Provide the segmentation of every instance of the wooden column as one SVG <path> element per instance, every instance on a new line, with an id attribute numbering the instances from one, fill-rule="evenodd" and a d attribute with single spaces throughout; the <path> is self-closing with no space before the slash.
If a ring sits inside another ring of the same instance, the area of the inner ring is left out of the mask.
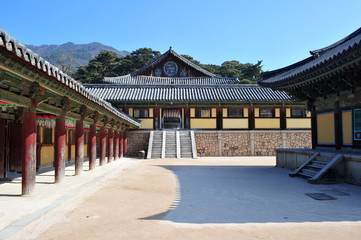
<path id="1" fill-rule="evenodd" d="M 115 130 L 114 133 L 114 161 L 120 160 L 119 159 L 119 134 L 118 130 Z"/>
<path id="2" fill-rule="evenodd" d="M 119 136 L 119 158 L 123 158 L 123 151 L 124 149 L 123 144 L 124 138 L 123 138 L 124 136 L 122 131 L 120 131 Z"/>
<path id="3" fill-rule="evenodd" d="M 36 177 L 36 149 L 37 131 L 36 118 L 36 114 L 35 110 L 24 111 L 23 117 L 22 138 L 22 195 L 30 195 L 33 191 L 35 187 Z"/>
<path id="4" fill-rule="evenodd" d="M 70 130 L 66 131 L 68 132 L 68 145 L 67 143 L 68 153 L 67 160 L 70 161 L 71 161 L 72 149 L 72 136 L 73 132 Z"/>
<path id="5" fill-rule="evenodd" d="M 342 113 L 339 106 L 339 102 L 337 101 L 335 104 L 335 112 L 334 116 L 335 130 L 335 139 L 336 149 L 338 149 L 338 150 L 342 148 L 343 141 L 342 130 Z"/>
<path id="6" fill-rule="evenodd" d="M 75 143 L 75 175 L 80 175 L 83 170 L 84 152 L 84 133 L 83 120 L 78 120 L 80 121 L 76 121 L 76 133 L 75 131 L 76 136 Z"/>
<path id="7" fill-rule="evenodd" d="M 106 137 L 105 126 L 103 126 L 100 131 L 100 147 L 99 151 L 100 157 L 100 166 L 101 166 L 105 163 L 106 147 Z"/>
<path id="8" fill-rule="evenodd" d="M 124 130 L 123 137 L 123 156 L 126 156 L 127 152 L 127 136 L 125 131 Z"/>
<path id="9" fill-rule="evenodd" d="M 89 166 L 89 170 L 93 170 L 95 168 L 96 164 L 96 124 L 92 124 L 91 126 L 90 124 L 90 129 L 88 139 L 88 148 Z"/>
<path id="10" fill-rule="evenodd" d="M 160 129 L 160 115 L 159 117 L 160 112 L 158 107 L 156 107 L 155 109 L 154 107 L 153 120 L 154 118 L 153 125 L 153 129 L 158 130 Z"/>
<path id="11" fill-rule="evenodd" d="M 114 156 L 113 152 L 114 148 L 113 133 L 113 129 L 111 128 L 109 128 L 108 131 L 108 142 L 107 161 L 108 163 L 112 161 L 113 161 L 113 156 Z"/>
<path id="12" fill-rule="evenodd" d="M 282 106 L 280 109 L 280 126 L 281 130 L 285 130 L 286 128 L 286 110 L 285 106 Z"/>
<path id="13" fill-rule="evenodd" d="M 311 106 L 311 127 L 312 143 L 312 149 L 315 149 L 317 145 L 317 116 L 315 107 Z"/>
<path id="14" fill-rule="evenodd" d="M 253 130 L 255 126 L 255 121 L 254 112 L 254 108 L 252 105 L 249 109 L 249 113 L 248 117 L 249 123 L 249 130 Z"/>
<path id="15" fill-rule="evenodd" d="M 217 109 L 217 130 L 222 130 L 223 126 L 222 121 L 223 123 L 223 114 L 222 109 L 223 108 L 219 107 Z"/>
<path id="16" fill-rule="evenodd" d="M 55 169 L 55 183 L 58 183 L 62 181 L 65 175 L 65 156 L 66 138 L 65 117 L 65 115 L 60 115 L 62 116 L 57 116 L 56 120 L 55 135 L 55 147 L 54 151 L 55 155 L 54 161 Z"/>
<path id="17" fill-rule="evenodd" d="M 190 129 L 190 109 L 191 108 L 187 107 L 185 109 L 185 129 Z"/>
<path id="18" fill-rule="evenodd" d="M 5 160 L 5 156 L 6 152 L 8 154 L 6 150 L 6 145 L 4 144 L 8 141 L 7 136 L 6 125 L 7 127 L 7 120 L 0 119 L 0 178 L 5 178 L 6 176 L 6 168 L 5 166 L 7 165 Z"/>
<path id="19" fill-rule="evenodd" d="M 37 142 L 36 159 L 36 170 L 39 170 L 41 163 L 41 150 L 42 146 L 41 137 L 41 128 L 39 125 L 37 128 Z"/>

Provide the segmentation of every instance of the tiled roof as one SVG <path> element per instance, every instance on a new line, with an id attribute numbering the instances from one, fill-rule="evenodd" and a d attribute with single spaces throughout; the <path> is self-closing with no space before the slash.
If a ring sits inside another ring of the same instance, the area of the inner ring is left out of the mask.
<path id="1" fill-rule="evenodd" d="M 30 64 L 35 68 L 41 71 L 47 75 L 54 78 L 59 82 L 83 96 L 83 97 L 92 101 L 103 107 L 105 109 L 119 117 L 137 126 L 140 126 L 140 121 L 120 111 L 113 107 L 107 102 L 90 92 L 78 82 L 61 71 L 58 68 L 42 58 L 37 54 L 28 48 L 24 45 L 20 43 L 15 39 L 9 36 L 7 32 L 1 29 L 0 30 L 0 46 L 5 50 L 14 54 L 18 57 L 24 60 Z"/>
<path id="2" fill-rule="evenodd" d="M 275 87 L 288 84 L 290 85 L 298 83 L 298 79 L 303 76 L 307 75 L 307 74 L 337 61 L 342 58 L 350 52 L 354 50 L 361 50 L 361 28 L 360 28 L 343 39 L 327 47 L 317 50 L 309 52 L 314 55 L 297 63 L 284 68 L 268 72 L 263 73 L 263 78 L 258 82 L 262 86 L 271 87 Z M 351 62 L 342 64 L 352 64 Z M 329 71 L 335 70 L 334 68 Z"/>
<path id="3" fill-rule="evenodd" d="M 156 65 L 157 64 L 169 55 L 171 55 L 178 59 L 187 65 L 210 77 L 216 77 L 216 75 L 204 69 L 185 58 L 180 55 L 174 51 L 173 51 L 171 47 L 170 48 L 170 49 L 158 58 L 154 60 L 154 61 L 135 72 L 130 74 L 133 76 L 138 75 L 139 75 L 148 69 Z"/>
<path id="4" fill-rule="evenodd" d="M 139 75 L 133 76 L 129 74 L 124 76 L 114 77 L 105 77 L 103 80 L 104 82 L 113 84 L 130 85 L 175 85 L 173 84 L 182 85 L 207 85 L 224 84 L 228 84 L 239 83 L 239 80 L 236 78 L 212 77 L 163 77 L 147 76 Z"/>
<path id="5" fill-rule="evenodd" d="M 269 88 L 265 88 L 254 85 L 233 84 L 229 85 L 214 85 L 186 86 L 176 85 L 172 86 L 158 85 L 145 86 L 135 85 L 122 85 L 124 86 L 108 84 L 90 84 L 86 86 L 91 93 L 111 102 L 164 102 L 291 102 L 293 101 L 289 95 L 283 91 L 276 91 Z"/>

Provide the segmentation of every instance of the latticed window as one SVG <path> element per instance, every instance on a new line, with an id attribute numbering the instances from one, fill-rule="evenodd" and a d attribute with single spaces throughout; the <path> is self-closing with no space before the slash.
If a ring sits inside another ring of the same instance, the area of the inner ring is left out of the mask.
<path id="1" fill-rule="evenodd" d="M 361 109 L 355 109 L 354 112 L 354 139 L 357 140 L 361 140 Z"/>
<path id="2" fill-rule="evenodd" d="M 134 109 L 134 117 L 139 118 L 148 118 L 149 116 L 149 114 L 148 109 L 144 108 L 137 108 L 139 109 Z"/>
<path id="3" fill-rule="evenodd" d="M 43 144 L 52 144 L 52 128 L 43 128 Z"/>
<path id="4" fill-rule="evenodd" d="M 274 117 L 275 114 L 273 113 L 275 112 L 273 108 L 263 108 L 265 109 L 260 109 L 259 116 L 262 118 L 270 118 Z"/>
<path id="5" fill-rule="evenodd" d="M 228 117 L 233 118 L 242 118 L 243 116 L 243 108 L 229 108 L 228 111 Z"/>
<path id="6" fill-rule="evenodd" d="M 291 117 L 296 118 L 302 118 L 306 117 L 306 110 L 304 109 L 291 109 Z"/>
<path id="7" fill-rule="evenodd" d="M 211 116 L 211 110 L 208 108 L 197 108 L 196 111 L 196 118 L 210 118 Z"/>

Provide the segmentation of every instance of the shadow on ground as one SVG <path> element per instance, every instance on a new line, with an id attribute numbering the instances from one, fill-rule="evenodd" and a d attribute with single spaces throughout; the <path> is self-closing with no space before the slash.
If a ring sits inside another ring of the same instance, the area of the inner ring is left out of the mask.
<path id="1" fill-rule="evenodd" d="M 324 185 L 312 185 L 301 179 L 288 177 L 287 170 L 268 166 L 161 166 L 173 172 L 176 176 L 179 182 L 177 198 L 169 211 L 143 218 L 149 220 L 153 219 L 164 220 L 181 223 L 258 223 L 303 222 L 344 221 L 361 221 L 361 187 L 346 184 Z M 306 195 L 306 193 L 324 193 L 337 195 L 335 200 L 316 200 Z"/>

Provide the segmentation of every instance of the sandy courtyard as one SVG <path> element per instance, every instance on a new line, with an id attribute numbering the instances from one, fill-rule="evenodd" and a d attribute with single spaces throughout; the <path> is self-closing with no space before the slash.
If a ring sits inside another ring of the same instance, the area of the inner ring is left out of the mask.
<path id="1" fill-rule="evenodd" d="M 312 185 L 301 179 L 288 177 L 287 170 L 274 167 L 274 158 L 260 157 L 244 158 L 208 158 L 180 160 L 173 159 L 153 160 L 133 160 L 124 168 L 118 169 L 27 225 L 19 231 L 11 235 L 6 239 L 211 239 L 357 239 L 361 239 L 361 187 L 346 184 L 326 185 Z M 317 200 L 305 195 L 307 193 L 323 193 L 333 196 L 337 200 Z"/>

